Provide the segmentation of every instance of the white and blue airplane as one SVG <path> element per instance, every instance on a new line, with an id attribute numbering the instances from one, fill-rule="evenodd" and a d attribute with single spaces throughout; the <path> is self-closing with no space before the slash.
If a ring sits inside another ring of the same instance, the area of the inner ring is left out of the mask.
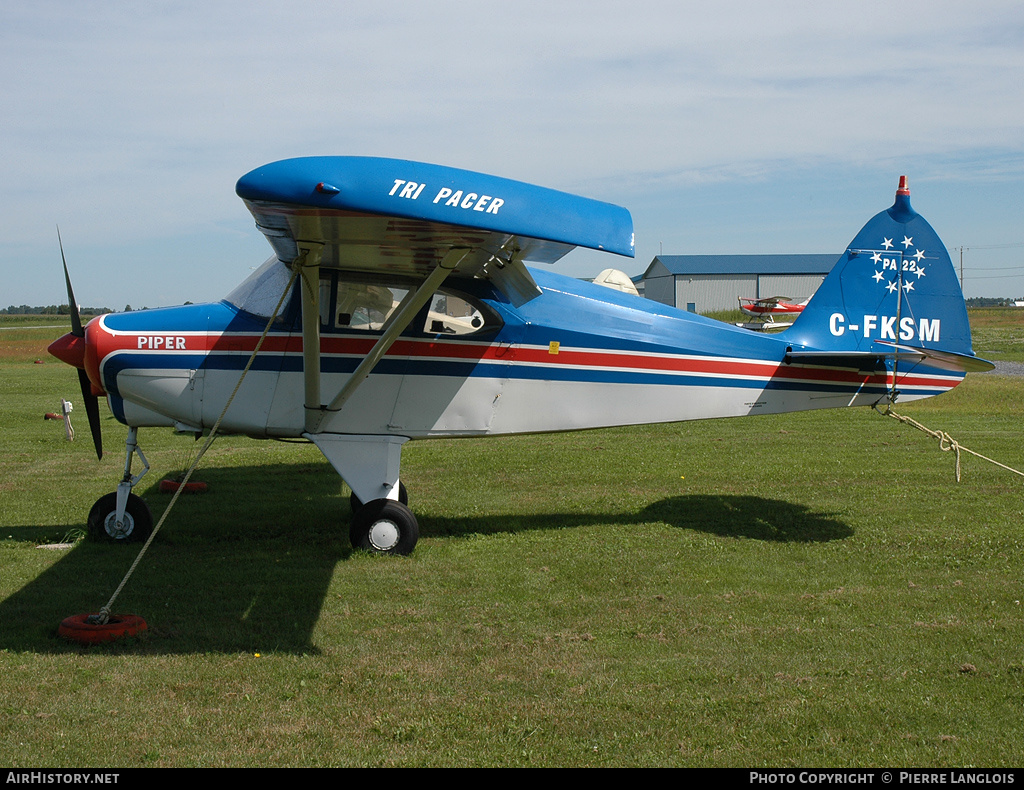
<path id="1" fill-rule="evenodd" d="M 378 158 L 314 157 L 274 162 L 242 176 L 235 188 L 273 249 L 273 256 L 220 302 L 99 316 L 83 327 L 74 307 L 72 332 L 51 345 L 50 353 L 77 368 L 97 454 L 102 455 L 97 397 L 106 396 L 112 414 L 128 428 L 124 476 L 116 491 L 99 499 L 88 517 L 89 532 L 110 540 L 142 540 L 152 532 L 152 515 L 132 488 L 149 467 L 138 445 L 138 429 L 163 426 L 194 434 L 208 433 L 224 412 L 219 431 L 266 439 L 304 438 L 317 446 L 352 491 L 351 544 L 374 552 L 408 554 L 418 542 L 419 528 L 399 476 L 402 447 L 410 440 L 548 432 L 879 404 L 931 397 L 955 387 L 969 371 L 992 369 L 974 354 L 964 300 L 947 251 L 933 229 L 911 206 L 905 177 L 890 208 L 878 214 L 858 233 L 791 328 L 769 336 L 672 308 L 625 292 L 525 265 L 553 263 L 577 246 L 634 256 L 632 216 L 622 207 L 510 180 L 436 165 Z M 131 474 L 136 454 L 146 469 Z M 76 305 L 65 265 L 69 304 Z"/>

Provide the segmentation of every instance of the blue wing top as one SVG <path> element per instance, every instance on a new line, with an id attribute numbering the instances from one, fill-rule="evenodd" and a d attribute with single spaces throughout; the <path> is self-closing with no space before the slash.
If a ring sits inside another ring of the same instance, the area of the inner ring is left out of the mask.
<path id="1" fill-rule="evenodd" d="M 358 157 L 311 157 L 278 161 L 253 170 L 238 181 L 236 190 L 281 258 L 287 262 L 294 258 L 294 241 L 324 241 L 326 266 L 419 271 L 428 259 L 437 259 L 454 246 L 467 246 L 495 255 L 513 252 L 522 260 L 553 262 L 577 245 L 633 257 L 635 251 L 631 214 L 622 207 L 508 179 L 443 166 L 400 160 Z"/>

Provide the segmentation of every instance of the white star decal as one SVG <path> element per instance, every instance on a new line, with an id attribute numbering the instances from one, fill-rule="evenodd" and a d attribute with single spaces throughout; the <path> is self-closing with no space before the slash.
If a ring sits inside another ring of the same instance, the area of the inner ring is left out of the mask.
<path id="1" fill-rule="evenodd" d="M 876 282 L 880 282 L 884 277 L 884 276 L 883 272 L 877 270 L 873 276 Z"/>
<path id="2" fill-rule="evenodd" d="M 920 250 L 916 250 L 916 252 L 914 256 L 917 260 L 919 263 L 925 256 L 925 255 L 924 251 Z"/>
<path id="3" fill-rule="evenodd" d="M 872 261 L 876 263 L 880 263 L 881 261 L 881 253 L 877 252 L 875 252 L 872 256 Z"/>
<path id="4" fill-rule="evenodd" d="M 914 285 L 912 282 L 908 281 L 904 283 L 903 287 L 905 291 L 909 293 L 910 291 L 914 290 Z"/>
<path id="5" fill-rule="evenodd" d="M 909 248 L 913 243 L 913 241 L 911 237 L 906 237 L 905 235 L 903 242 L 902 242 L 905 248 Z"/>
<path id="6" fill-rule="evenodd" d="M 896 291 L 898 287 L 898 284 L 895 280 L 888 283 L 887 290 L 891 293 Z"/>
<path id="7" fill-rule="evenodd" d="M 919 268 L 915 270 L 918 278 L 919 279 L 925 276 L 925 272 L 923 268 Z"/>
<path id="8" fill-rule="evenodd" d="M 887 250 L 892 248 L 893 246 L 892 240 L 893 239 L 885 238 L 883 242 L 883 247 Z"/>

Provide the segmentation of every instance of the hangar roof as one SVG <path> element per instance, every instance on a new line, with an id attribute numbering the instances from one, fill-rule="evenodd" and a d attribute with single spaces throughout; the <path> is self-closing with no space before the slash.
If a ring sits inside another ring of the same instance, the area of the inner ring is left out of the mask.
<path id="1" fill-rule="evenodd" d="M 663 269 L 672 275 L 737 274 L 828 274 L 840 256 L 833 254 L 754 254 L 750 255 L 660 255 L 655 257 L 645 272 L 645 277 L 650 275 L 665 276 Z"/>

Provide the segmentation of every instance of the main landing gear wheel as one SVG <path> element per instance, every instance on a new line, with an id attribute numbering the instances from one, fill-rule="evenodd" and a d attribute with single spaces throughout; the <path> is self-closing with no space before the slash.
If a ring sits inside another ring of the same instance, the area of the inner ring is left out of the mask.
<path id="1" fill-rule="evenodd" d="M 350 540 L 354 548 L 363 549 L 373 553 L 407 555 L 413 551 L 418 540 L 419 532 L 418 522 L 410 509 L 400 501 L 385 499 L 376 499 L 359 508 L 353 515 L 350 530 Z"/>
<path id="2" fill-rule="evenodd" d="M 364 506 L 362 502 L 353 491 L 350 495 L 350 507 L 353 514 Z M 399 496 L 398 501 L 407 506 L 409 501 L 408 492 L 404 484 L 399 480 Z"/>
<path id="3" fill-rule="evenodd" d="M 119 527 L 117 523 L 117 492 L 112 492 L 100 498 L 91 509 L 87 522 L 88 532 L 91 537 L 108 542 L 136 542 L 145 541 L 153 530 L 153 520 L 149 507 L 141 498 L 134 494 L 128 495 L 123 522 Z"/>

